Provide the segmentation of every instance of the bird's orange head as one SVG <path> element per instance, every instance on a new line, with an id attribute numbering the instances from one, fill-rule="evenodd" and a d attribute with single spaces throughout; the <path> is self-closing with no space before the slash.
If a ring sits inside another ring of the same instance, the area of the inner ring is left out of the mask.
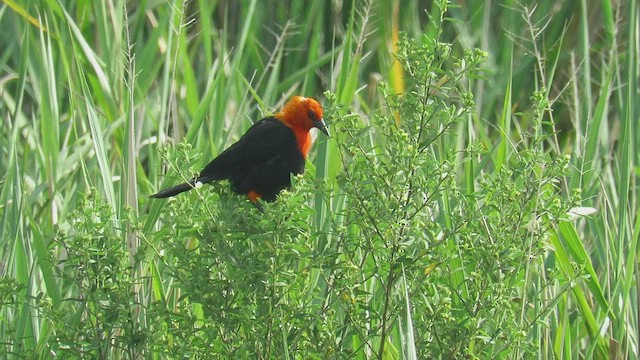
<path id="1" fill-rule="evenodd" d="M 328 132 L 323 119 L 323 108 L 315 99 L 299 96 L 295 96 L 286 103 L 281 112 L 278 113 L 274 116 L 291 128 L 298 129 L 308 132 L 311 128 L 317 128 L 328 136 Z"/>
<path id="2" fill-rule="evenodd" d="M 323 108 L 315 99 L 299 96 L 295 96 L 286 103 L 281 112 L 278 113 L 274 116 L 292 129 L 296 137 L 298 144 L 298 148 L 305 159 L 311 147 L 312 140 L 308 130 L 316 128 L 329 137 L 329 134 L 323 119 Z"/>

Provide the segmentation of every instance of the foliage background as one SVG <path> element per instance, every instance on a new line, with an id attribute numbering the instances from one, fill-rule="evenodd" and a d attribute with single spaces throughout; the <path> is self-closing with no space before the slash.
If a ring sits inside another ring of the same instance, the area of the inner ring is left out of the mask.
<path id="1" fill-rule="evenodd" d="M 302 1 L 3 1 L 0 10 L 0 175 L 0 307 L 0 352 L 9 357 L 138 357 L 379 358 L 469 357 L 638 358 L 638 239 L 640 232 L 638 196 L 638 10 L 636 1 L 457 2 L 406 0 L 306 2 Z M 306 175 L 261 217 L 222 184 L 169 202 L 150 201 L 146 195 L 193 173 L 242 134 L 253 120 L 276 110 L 294 93 L 317 97 L 325 103 L 334 138 L 317 140 Z M 458 119 L 439 113 L 430 127 L 421 125 L 414 109 L 421 98 L 463 110 Z M 416 190 L 435 194 L 410 222 L 392 211 L 394 194 L 406 194 L 405 211 L 421 201 Z M 458 78 L 450 76 L 457 61 L 470 59 L 467 50 L 487 58 Z M 409 145 L 425 143 L 420 128 L 432 135 L 426 154 Z M 406 32 L 405 55 L 395 47 Z M 568 208 L 579 214 L 596 210 L 590 217 L 568 215 Z M 424 84 L 437 84 L 437 93 L 425 92 Z"/>

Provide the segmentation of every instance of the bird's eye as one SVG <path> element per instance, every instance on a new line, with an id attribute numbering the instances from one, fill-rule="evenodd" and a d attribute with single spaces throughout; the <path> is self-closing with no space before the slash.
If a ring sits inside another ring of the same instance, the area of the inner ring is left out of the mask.
<path id="1" fill-rule="evenodd" d="M 314 111 L 312 110 L 308 110 L 308 115 L 310 119 L 315 120 L 316 120 L 316 115 Z"/>

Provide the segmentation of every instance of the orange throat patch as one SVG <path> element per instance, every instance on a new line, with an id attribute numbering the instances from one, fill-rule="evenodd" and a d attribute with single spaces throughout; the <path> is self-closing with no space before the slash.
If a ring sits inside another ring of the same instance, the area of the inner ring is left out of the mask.
<path id="1" fill-rule="evenodd" d="M 292 128 L 296 138 L 297 142 L 297 146 L 302 155 L 306 159 L 308 153 L 310 149 L 312 144 L 312 140 L 310 132 L 299 128 Z"/>

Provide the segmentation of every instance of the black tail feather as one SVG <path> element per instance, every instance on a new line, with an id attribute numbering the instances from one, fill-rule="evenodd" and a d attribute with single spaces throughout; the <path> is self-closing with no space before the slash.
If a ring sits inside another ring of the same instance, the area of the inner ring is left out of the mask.
<path id="1" fill-rule="evenodd" d="M 172 197 L 183 192 L 185 192 L 195 188 L 195 184 L 196 180 L 194 180 L 187 182 L 162 190 L 157 193 L 150 196 L 152 198 L 165 198 Z"/>

